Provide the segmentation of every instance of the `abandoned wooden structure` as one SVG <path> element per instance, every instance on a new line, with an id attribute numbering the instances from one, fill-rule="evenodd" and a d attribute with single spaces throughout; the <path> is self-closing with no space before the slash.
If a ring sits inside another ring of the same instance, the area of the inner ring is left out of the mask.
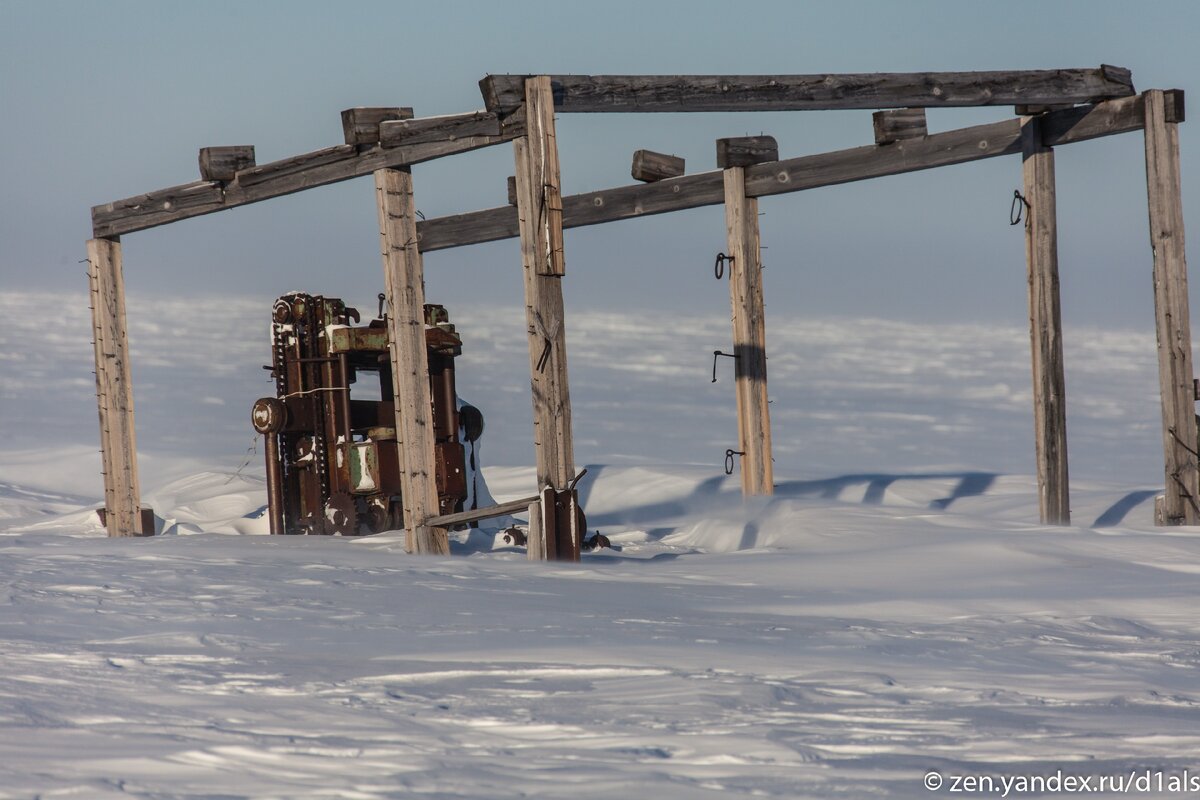
<path id="1" fill-rule="evenodd" d="M 258 166 L 250 146 L 206 148 L 200 154 L 201 180 L 93 207 L 93 238 L 88 244 L 108 531 L 113 536 L 146 534 L 141 519 L 119 236 L 368 174 L 375 178 L 392 352 L 397 421 L 403 464 L 404 523 L 410 552 L 447 553 L 447 526 L 529 508 L 529 557 L 578 560 L 579 537 L 563 300 L 565 229 L 709 205 L 725 205 L 743 493 L 772 494 L 771 440 L 767 398 L 766 339 L 757 209 L 759 198 L 1005 155 L 1022 155 L 1040 514 L 1046 523 L 1066 524 L 1070 520 L 1058 271 L 1053 147 L 1141 129 L 1145 134 L 1166 480 L 1159 521 L 1174 524 L 1200 524 L 1200 492 L 1180 185 L 1177 125 L 1184 119 L 1183 92 L 1152 90 L 1136 95 L 1128 69 L 1102 68 L 998 72 L 745 76 L 613 76 L 491 75 L 479 82 L 486 109 L 462 114 L 416 119 L 408 108 L 357 108 L 342 113 L 345 144 Z M 424 252 L 517 237 L 521 245 L 539 493 L 535 497 L 463 514 L 437 515 L 427 381 L 421 326 Z M 874 109 L 874 145 L 782 160 L 770 136 L 718 140 L 718 171 L 685 174 L 682 159 L 638 150 L 631 173 L 640 183 L 562 197 L 554 114 L 559 112 L 680 112 Z M 516 167 L 505 206 L 426 220 L 415 218 L 411 165 L 512 141 Z M 1019 118 L 934 134 L 926 130 L 925 107 L 1012 105 Z"/>

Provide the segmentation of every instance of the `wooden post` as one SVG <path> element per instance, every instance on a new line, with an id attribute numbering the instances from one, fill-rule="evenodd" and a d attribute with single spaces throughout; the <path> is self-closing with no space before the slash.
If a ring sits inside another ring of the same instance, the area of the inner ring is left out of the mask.
<path id="1" fill-rule="evenodd" d="M 1043 145 L 1041 123 L 1038 117 L 1026 117 L 1021 120 L 1025 217 L 1025 236 L 1027 267 L 1038 493 L 1041 522 L 1048 524 L 1066 525 L 1070 523 L 1069 484 L 1066 427 L 1065 388 L 1057 249 L 1056 192 L 1053 149 Z"/>
<path id="2" fill-rule="evenodd" d="M 153 535 L 153 529 L 143 531 L 140 509 L 140 491 L 136 455 L 136 443 L 120 241 L 115 237 L 110 239 L 92 239 L 87 242 L 98 406 L 105 491 L 105 522 L 109 536 Z"/>
<path id="3" fill-rule="evenodd" d="M 528 506 L 529 522 L 527 541 L 527 554 L 528 560 L 535 561 L 546 560 L 545 537 L 545 530 L 542 523 L 541 502 L 541 496 Z"/>
<path id="4" fill-rule="evenodd" d="M 401 485 L 407 551 L 422 554 L 449 555 L 449 545 L 445 529 L 429 528 L 425 522 L 439 511 L 436 477 L 435 447 L 425 334 L 423 264 L 417 241 L 411 172 L 407 169 L 382 169 L 375 172 L 392 369 L 398 451 L 401 463 Z"/>
<path id="5" fill-rule="evenodd" d="M 732 310 L 736 386 L 743 495 L 773 495 L 773 473 L 767 387 L 765 325 L 759 238 L 757 199 L 745 195 L 745 167 L 724 168 L 724 183 L 728 255 L 732 258 L 729 273 Z"/>
<path id="6" fill-rule="evenodd" d="M 1145 140 L 1150 236 L 1153 253 L 1153 269 L 1165 464 L 1165 491 L 1161 509 L 1165 524 L 1200 525 L 1200 482 L 1196 455 L 1197 435 L 1185 249 L 1177 123 L 1169 121 L 1163 91 L 1153 90 L 1145 93 Z"/>
<path id="7" fill-rule="evenodd" d="M 559 168 L 553 113 L 553 101 L 548 77 L 535 77 L 527 82 L 527 135 L 514 140 L 516 189 L 525 289 L 534 414 L 538 485 L 564 489 L 574 476 L 571 418 L 561 278 L 565 272 Z"/>

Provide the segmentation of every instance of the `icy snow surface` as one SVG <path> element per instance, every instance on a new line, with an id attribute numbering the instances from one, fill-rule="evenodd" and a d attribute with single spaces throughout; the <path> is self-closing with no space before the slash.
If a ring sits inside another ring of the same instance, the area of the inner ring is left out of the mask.
<path id="1" fill-rule="evenodd" d="M 1135 769 L 1200 770 L 1200 618 L 1200 531 L 1150 525 L 1158 456 L 1153 335 L 1085 334 L 1067 338 L 1073 396 L 1073 528 L 1037 525 L 1025 336 L 1018 328 L 823 321 L 773 323 L 771 364 L 779 440 L 776 497 L 746 501 L 719 462 L 732 434 L 729 372 L 712 388 L 706 356 L 729 332 L 690 317 L 646 328 L 632 315 L 573 316 L 572 378 L 582 461 L 594 461 L 581 485 L 590 530 L 602 530 L 619 549 L 585 555 L 582 565 L 533 564 L 488 533 L 458 534 L 451 559 L 405 556 L 399 534 L 359 538 L 267 537 L 259 453 L 239 475 L 251 401 L 263 392 L 261 343 L 227 349 L 131 318 L 144 501 L 157 511 L 160 537 L 107 540 L 91 511 L 99 502 L 86 328 L 71 305 L 46 340 L 23 336 L 20 313 L 0 332 L 4 449 L 0 454 L 0 798 L 480 798 L 929 797 L 922 775 L 1120 775 Z M 457 316 L 468 344 L 463 373 L 490 380 L 464 392 L 488 414 L 484 465 L 528 447 L 527 365 L 519 318 Z M 530 468 L 489 466 L 485 475 L 498 502 L 532 493 Z M 263 327 L 253 308 L 204 307 L 221 325 Z M 168 308 L 185 331 L 202 329 L 184 306 Z M 0 293 L 0 309 L 41 300 Z M 622 358 L 596 350 L 608 341 Z"/>

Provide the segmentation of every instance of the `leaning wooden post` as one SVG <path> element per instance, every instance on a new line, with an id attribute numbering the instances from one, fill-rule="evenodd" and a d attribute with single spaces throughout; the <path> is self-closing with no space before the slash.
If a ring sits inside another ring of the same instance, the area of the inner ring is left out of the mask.
<path id="1" fill-rule="evenodd" d="M 1165 465 L 1165 490 L 1161 508 L 1161 524 L 1200 524 L 1200 481 L 1197 460 L 1197 433 L 1190 332 L 1190 323 L 1177 123 L 1181 116 L 1167 105 L 1162 91 L 1152 90 L 1144 93 L 1145 142 L 1150 234 L 1153 256 L 1153 271 Z"/>
<path id="2" fill-rule="evenodd" d="M 401 487 L 407 551 L 422 554 L 449 555 L 448 537 L 444 529 L 428 527 L 425 522 L 439 511 L 436 477 L 435 445 L 425 333 L 423 263 L 418 247 L 411 172 L 407 169 L 382 169 L 375 172 L 387 309 L 398 451 L 401 463 Z"/>
<path id="3" fill-rule="evenodd" d="M 752 137 L 748 139 L 718 139 L 718 165 L 723 168 L 727 238 L 727 254 L 731 261 L 729 269 L 732 314 L 736 391 L 743 495 L 771 495 L 774 491 L 766 364 L 765 325 L 757 199 L 745 196 L 745 165 L 778 159 L 777 147 L 771 137 Z"/>
<path id="4" fill-rule="evenodd" d="M 105 522 L 109 536 L 153 535 L 154 530 L 143 531 L 140 509 L 140 493 L 136 454 L 136 443 L 121 251 L 118 237 L 92 239 L 87 242 L 98 407 L 105 492 Z"/>
<path id="5" fill-rule="evenodd" d="M 1038 494 L 1041 521 L 1046 524 L 1066 525 L 1070 523 L 1069 483 L 1066 428 L 1065 387 L 1057 248 L 1056 191 L 1053 149 L 1043 144 L 1039 117 L 1024 117 L 1021 121 L 1024 195 L 1026 248 Z"/>

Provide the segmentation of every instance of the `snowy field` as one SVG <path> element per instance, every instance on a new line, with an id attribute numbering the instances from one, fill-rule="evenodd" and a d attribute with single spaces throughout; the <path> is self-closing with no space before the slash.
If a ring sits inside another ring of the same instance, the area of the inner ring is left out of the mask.
<path id="1" fill-rule="evenodd" d="M 719 462 L 735 440 L 731 369 L 711 383 L 711 351 L 727 344 L 728 320 L 578 312 L 570 317 L 572 385 L 587 520 L 616 544 L 574 566 L 529 563 L 488 533 L 461 534 L 450 559 L 406 557 L 397 534 L 351 539 L 267 537 L 260 454 L 239 472 L 251 435 L 247 409 L 270 386 L 263 378 L 265 320 L 261 303 L 160 301 L 152 314 L 130 304 L 145 502 L 156 509 L 161 537 L 109 541 L 90 512 L 100 501 L 85 306 L 68 297 L 55 327 L 23 312 L 48 297 L 0 291 L 3 451 L 0 468 L 0 798 L 468 798 L 939 797 L 986 775 L 998 796 L 1032 776 L 1131 778 L 1200 774 L 1200 530 L 1151 525 L 1152 495 L 1161 490 L 1153 332 L 1066 331 L 1074 527 L 1054 529 L 1037 524 L 1026 335 L 1019 326 L 922 324 L 837 318 L 768 322 L 778 494 L 746 502 Z M 466 339 L 460 390 L 489 417 L 483 454 L 491 492 L 501 501 L 532 493 L 524 351 L 519 315 L 451 308 Z M 1143 784 L 1089 796 L 1179 796 Z"/>

